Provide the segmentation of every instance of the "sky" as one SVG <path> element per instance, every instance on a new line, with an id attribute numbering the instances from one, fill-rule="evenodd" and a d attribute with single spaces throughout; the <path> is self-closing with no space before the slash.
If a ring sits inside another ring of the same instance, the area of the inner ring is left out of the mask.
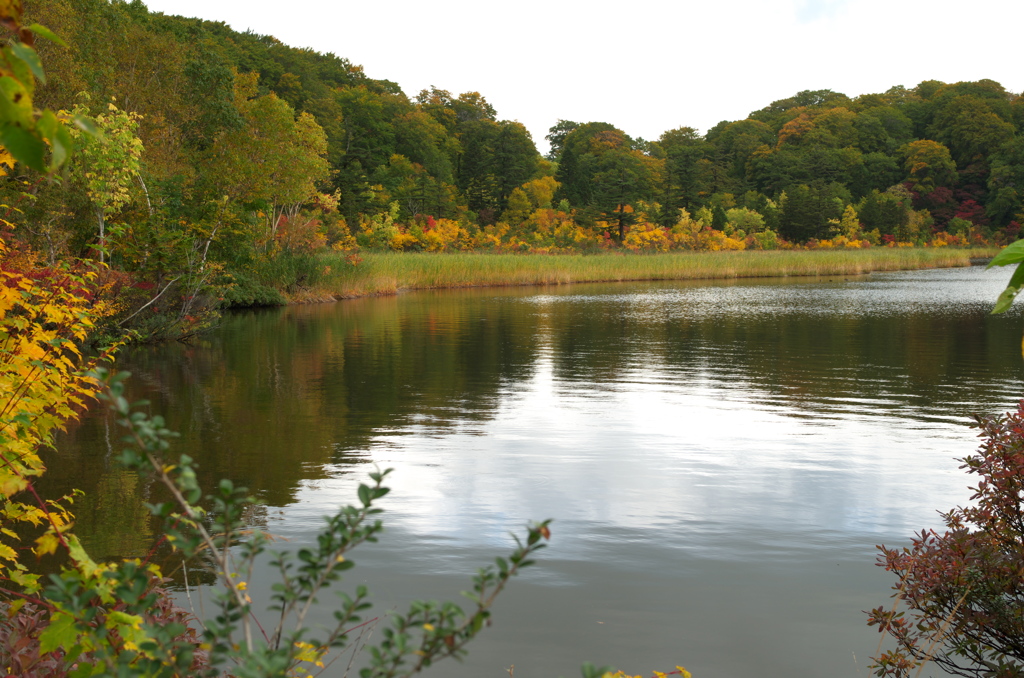
<path id="1" fill-rule="evenodd" d="M 454 93 L 478 90 L 497 110 L 499 119 L 519 120 L 529 129 L 542 152 L 548 147 L 543 138 L 559 119 L 609 122 L 632 136 L 653 140 L 669 129 L 688 126 L 704 132 L 722 120 L 744 119 L 750 112 L 803 90 L 830 89 L 852 96 L 883 91 L 897 85 L 912 87 L 924 80 L 959 81 L 992 78 L 1017 95 L 1024 90 L 1024 73 L 1017 33 L 1024 20 L 1024 4 L 1016 0 L 778 0 L 626 0 L 521 0 L 510 4 L 471 0 L 382 0 L 355 2 L 332 0 L 145 0 L 150 10 L 225 22 L 234 29 L 272 35 L 289 45 L 334 53 L 364 67 L 368 77 L 396 81 L 410 98 L 431 85 Z"/>

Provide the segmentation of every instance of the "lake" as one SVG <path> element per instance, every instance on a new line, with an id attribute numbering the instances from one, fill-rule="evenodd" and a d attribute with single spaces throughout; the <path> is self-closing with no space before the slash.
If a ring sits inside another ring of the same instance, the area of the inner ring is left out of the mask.
<path id="1" fill-rule="evenodd" d="M 1005 412 L 1022 396 L 1021 314 L 986 315 L 1010 273 L 975 267 L 833 278 L 687 283 L 635 283 L 429 292 L 229 315 L 219 330 L 193 343 L 137 348 L 121 356 L 120 367 L 132 371 L 132 396 L 147 399 L 181 435 L 178 449 L 198 459 L 205 487 L 224 476 L 248 487 L 265 503 L 251 518 L 294 548 L 310 540 L 324 515 L 355 499 L 355 488 L 375 466 L 392 469 L 382 541 L 356 550 L 346 584 L 367 583 L 381 614 L 414 598 L 457 599 L 475 569 L 512 550 L 510 534 L 532 519 L 553 518 L 551 546 L 505 592 L 495 608 L 494 624 L 473 643 L 466 662 L 439 664 L 432 675 L 471 678 L 514 676 L 575 677 L 583 660 L 645 674 L 683 664 L 696 678 L 864 676 L 879 638 L 861 611 L 888 603 L 894 578 L 875 565 L 875 544 L 904 545 L 914 531 L 942 525 L 936 512 L 967 501 L 969 481 L 956 460 L 978 447 L 971 414 Z M 104 416 L 92 415 L 62 438 L 43 487 L 50 493 L 80 486 L 88 495 L 76 503 L 77 531 L 95 557 L 143 555 L 154 534 L 142 504 L 151 490 L 111 462 L 120 434 Z M 346 657 L 324 675 L 342 675 Z M 269 571 L 250 586 L 272 583 Z"/>

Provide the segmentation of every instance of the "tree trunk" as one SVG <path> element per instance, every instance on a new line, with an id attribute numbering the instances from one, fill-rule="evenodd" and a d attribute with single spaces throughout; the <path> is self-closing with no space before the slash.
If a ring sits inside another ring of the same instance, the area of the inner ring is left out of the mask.
<path id="1" fill-rule="evenodd" d="M 99 225 L 99 244 L 100 262 L 105 263 L 105 223 L 103 210 L 98 208 L 97 213 Z"/>

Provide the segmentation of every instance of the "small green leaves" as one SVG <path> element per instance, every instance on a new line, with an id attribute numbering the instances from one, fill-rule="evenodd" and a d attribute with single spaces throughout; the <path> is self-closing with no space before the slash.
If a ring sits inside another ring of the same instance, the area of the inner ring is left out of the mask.
<path id="1" fill-rule="evenodd" d="M 58 119 L 52 111 L 47 110 L 43 112 L 37 123 L 37 129 L 42 137 L 49 141 L 51 153 L 50 164 L 51 169 L 57 169 L 68 159 L 74 146 L 74 142 L 69 131 Z"/>
<path id="2" fill-rule="evenodd" d="M 101 132 L 90 118 L 84 115 L 75 114 L 71 116 L 71 120 L 75 127 L 89 135 L 98 138 L 102 136 Z"/>

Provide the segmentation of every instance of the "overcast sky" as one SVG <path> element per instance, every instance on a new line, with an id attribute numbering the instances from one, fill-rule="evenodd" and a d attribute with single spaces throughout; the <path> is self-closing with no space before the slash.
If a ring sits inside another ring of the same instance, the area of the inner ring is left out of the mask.
<path id="1" fill-rule="evenodd" d="M 385 0 L 350 2 L 335 0 L 146 0 L 150 10 L 226 22 L 236 30 L 270 34 L 290 45 L 334 53 L 364 67 L 368 77 L 396 81 L 411 98 L 430 85 L 453 92 L 478 91 L 497 109 L 499 118 L 519 120 L 529 128 L 540 148 L 546 150 L 545 133 L 559 119 L 610 122 L 633 136 L 655 139 L 668 129 L 689 125 L 703 132 L 720 121 L 743 119 L 752 111 L 805 89 L 830 89 L 854 96 L 932 79 L 950 82 L 988 78 L 1000 82 L 1013 93 L 1024 91 L 1024 60 L 1018 38 L 1024 19 L 1024 4 L 1018 0 L 747 0 L 688 1 L 524 0 L 508 4 L 473 0 Z"/>

